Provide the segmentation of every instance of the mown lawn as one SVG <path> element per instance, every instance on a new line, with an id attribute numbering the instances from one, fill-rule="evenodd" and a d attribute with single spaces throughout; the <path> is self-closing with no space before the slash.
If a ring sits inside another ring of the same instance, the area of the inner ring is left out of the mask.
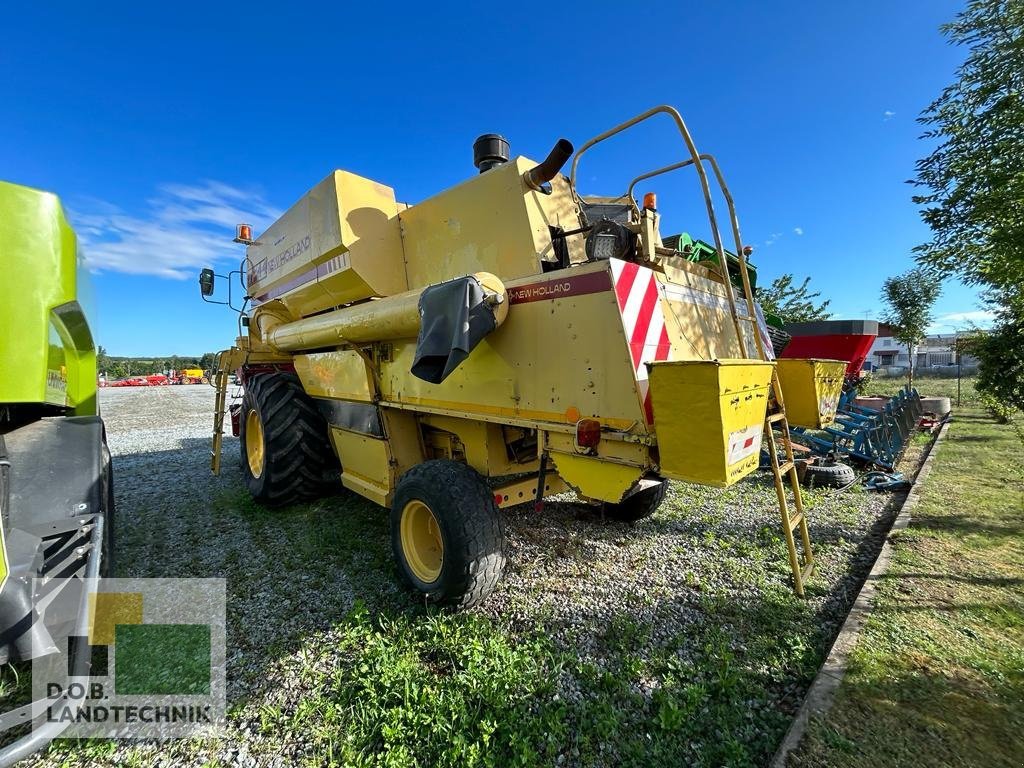
<path id="1" fill-rule="evenodd" d="M 922 396 L 949 397 L 955 408 L 957 404 L 957 378 L 940 378 L 927 376 L 915 376 L 914 386 Z M 863 395 L 871 395 L 892 396 L 905 386 L 907 380 L 905 376 L 895 377 L 876 377 L 872 378 L 863 390 Z M 961 407 L 976 406 L 980 404 L 979 396 L 975 388 L 976 377 L 962 377 L 960 383 Z"/>
<path id="2" fill-rule="evenodd" d="M 997 424 L 981 409 L 960 410 L 937 454 L 909 528 L 893 537 L 894 559 L 879 592 L 878 604 L 858 643 L 833 707 L 825 719 L 813 722 L 799 750 L 790 758 L 790 766 L 1024 766 L 1024 479 L 1019 458 L 1022 447 L 1011 426 Z"/>
<path id="3" fill-rule="evenodd" d="M 725 490 L 674 483 L 659 513 L 634 525 L 616 523 L 572 499 L 553 501 L 539 514 L 529 504 L 504 511 L 509 566 L 496 592 L 479 608 L 457 614 L 426 607 L 396 581 L 386 511 L 350 493 L 275 511 L 253 504 L 242 484 L 237 439 L 228 439 L 221 478 L 208 473 L 208 405 L 171 391 L 152 404 L 143 394 L 113 395 L 105 405 L 118 481 L 118 576 L 227 578 L 228 719 L 217 737 L 173 742 L 62 741 L 29 762 L 35 765 L 381 766 L 762 766 L 770 759 L 831 643 L 893 515 L 891 495 L 817 489 L 805 493 L 819 568 L 804 600 L 793 596 L 771 479 L 760 472 Z"/>

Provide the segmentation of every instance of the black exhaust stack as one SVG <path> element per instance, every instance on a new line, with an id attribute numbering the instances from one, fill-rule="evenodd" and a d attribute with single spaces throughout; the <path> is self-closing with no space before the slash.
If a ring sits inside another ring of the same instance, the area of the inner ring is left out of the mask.
<path id="1" fill-rule="evenodd" d="M 544 184 L 552 180 L 559 172 L 572 155 L 574 148 L 571 142 L 564 138 L 558 140 L 546 159 L 541 163 L 525 173 L 524 178 L 528 186 L 535 190 L 540 190 Z"/>

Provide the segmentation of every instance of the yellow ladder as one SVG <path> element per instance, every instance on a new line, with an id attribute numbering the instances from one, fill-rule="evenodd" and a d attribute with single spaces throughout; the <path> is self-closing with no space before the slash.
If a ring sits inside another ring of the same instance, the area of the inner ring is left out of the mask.
<path id="1" fill-rule="evenodd" d="M 757 314 L 733 200 L 719 167 L 713 156 L 694 152 L 692 163 L 696 166 L 704 193 L 728 300 L 741 351 L 744 357 L 749 357 L 742 321 L 749 321 L 758 360 L 770 361 Z M 794 455 L 781 385 L 778 376 L 777 369 L 773 367 L 771 382 L 775 408 L 769 407 L 766 414 L 763 437 L 768 451 L 779 507 L 781 525 L 793 578 L 794 592 L 803 598 L 805 581 L 813 574 L 815 563 Z M 704 162 L 709 164 L 727 203 L 732 231 L 734 236 L 746 314 L 738 312 L 728 263 L 714 212 L 707 178 L 703 169 Z M 775 428 L 779 429 L 785 460 L 780 463 Z M 791 501 L 783 478 L 788 478 L 792 498 Z M 799 547 L 796 537 L 797 530 L 800 538 Z"/>
<path id="2" fill-rule="evenodd" d="M 226 395 L 229 378 L 229 372 L 221 368 L 218 360 L 218 368 L 214 377 L 214 384 L 216 391 L 213 437 L 211 453 L 211 470 L 214 475 L 219 475 L 220 471 L 222 442 L 226 401 Z"/>

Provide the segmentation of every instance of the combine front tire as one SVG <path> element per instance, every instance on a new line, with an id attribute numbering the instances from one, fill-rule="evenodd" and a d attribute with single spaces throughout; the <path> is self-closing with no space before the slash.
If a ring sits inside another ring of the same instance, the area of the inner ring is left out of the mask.
<path id="1" fill-rule="evenodd" d="M 667 490 L 668 482 L 663 480 L 658 484 L 635 493 L 619 503 L 604 503 L 604 514 L 611 519 L 627 522 L 634 522 L 652 515 L 664 500 Z"/>
<path id="2" fill-rule="evenodd" d="M 333 488 L 331 475 L 337 464 L 328 439 L 326 423 L 313 402 L 302 388 L 297 376 L 291 373 L 274 373 L 253 375 L 247 382 L 242 405 L 240 433 L 243 472 L 246 484 L 254 499 L 269 506 L 281 506 L 322 496 Z"/>
<path id="3" fill-rule="evenodd" d="M 448 460 L 431 460 L 416 466 L 402 477 L 397 486 L 391 513 L 392 546 L 402 576 L 412 587 L 426 595 L 428 601 L 466 607 L 479 603 L 495 588 L 505 565 L 503 524 L 492 494 L 483 478 L 467 465 Z"/>

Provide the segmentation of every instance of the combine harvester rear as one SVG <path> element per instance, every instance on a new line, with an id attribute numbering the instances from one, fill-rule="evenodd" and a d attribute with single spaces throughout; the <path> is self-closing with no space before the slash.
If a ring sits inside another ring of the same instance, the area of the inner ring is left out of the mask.
<path id="1" fill-rule="evenodd" d="M 714 158 L 699 154 L 678 112 L 659 106 L 587 142 L 575 155 L 568 177 L 560 173 L 574 147 L 561 139 L 543 164 L 508 155 L 508 142 L 490 133 L 473 144 L 478 175 L 413 206 L 398 202 L 391 187 L 342 171 L 334 171 L 257 238 L 242 224 L 235 239 L 247 246 L 243 280 L 251 309 L 241 318 L 247 331 L 218 360 L 213 469 L 218 472 L 228 374 L 237 371 L 245 390 L 237 422 L 245 481 L 255 500 L 279 506 L 329 492 L 338 483 L 390 509 L 393 549 L 405 580 L 432 601 L 468 606 L 484 598 L 496 585 L 505 563 L 501 509 L 572 489 L 616 519 L 636 520 L 651 514 L 665 497 L 668 478 L 725 488 L 757 469 L 763 437 L 769 451 L 795 589 L 799 595 L 814 563 L 792 452 L 780 381 L 753 292 L 732 200 Z M 615 197 L 579 196 L 576 182 L 579 159 L 594 145 L 658 114 L 669 117 L 682 137 L 685 161 L 639 175 L 625 192 Z M 695 169 L 715 247 L 682 235 L 662 238 L 654 195 L 637 204 L 632 191 L 638 182 L 681 168 Z M 716 182 L 728 205 L 734 253 L 725 249 L 712 202 L 711 183 Z M 816 423 L 831 420 L 836 398 L 808 404 Z M 203 297 L 214 296 L 214 271 L 199 275 Z"/>

